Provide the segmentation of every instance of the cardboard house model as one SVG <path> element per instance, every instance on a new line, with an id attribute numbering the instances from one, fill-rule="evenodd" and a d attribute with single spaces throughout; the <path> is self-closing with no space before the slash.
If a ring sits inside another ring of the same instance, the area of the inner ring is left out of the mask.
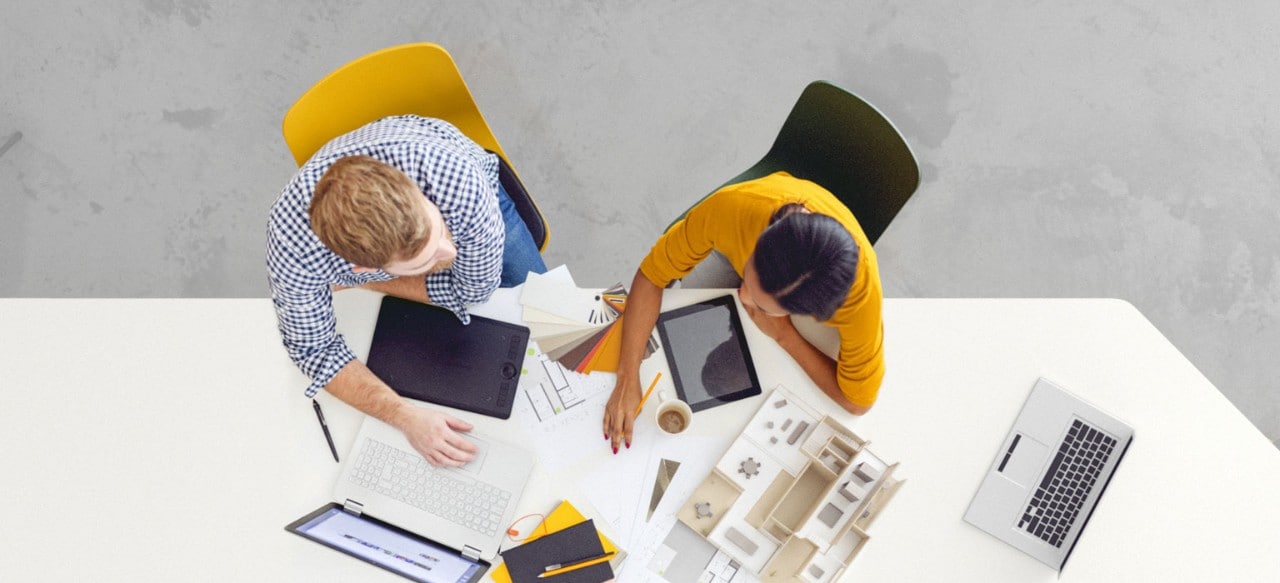
<path id="1" fill-rule="evenodd" d="M 866 449 L 867 441 L 778 388 L 774 390 L 718 463 L 677 514 L 680 521 L 711 542 L 765 583 L 782 582 L 824 583 L 836 580 L 868 541 L 867 528 L 904 482 L 893 475 L 898 464 L 889 465 Z"/>

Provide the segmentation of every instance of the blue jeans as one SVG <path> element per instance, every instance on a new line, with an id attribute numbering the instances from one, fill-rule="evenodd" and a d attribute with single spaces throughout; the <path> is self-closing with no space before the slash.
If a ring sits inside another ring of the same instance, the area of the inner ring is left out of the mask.
<path id="1" fill-rule="evenodd" d="M 503 264 L 500 287 L 512 287 L 523 284 L 529 272 L 543 274 L 547 269 L 538 248 L 509 195 L 499 182 L 498 193 L 498 201 L 505 225 L 505 244 L 503 256 Z"/>

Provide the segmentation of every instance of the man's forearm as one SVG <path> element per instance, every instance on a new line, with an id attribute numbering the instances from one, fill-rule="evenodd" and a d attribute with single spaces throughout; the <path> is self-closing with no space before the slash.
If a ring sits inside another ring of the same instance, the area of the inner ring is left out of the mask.
<path id="1" fill-rule="evenodd" d="M 405 401 L 380 379 L 363 363 L 358 360 L 352 360 L 340 370 L 326 386 L 325 390 L 340 400 L 365 413 L 396 427 L 402 427 L 402 408 L 406 405 Z"/>
<path id="2" fill-rule="evenodd" d="M 459 467 L 472 459 L 477 450 L 475 445 L 460 436 L 457 432 L 466 432 L 472 428 L 471 424 L 439 411 L 414 405 L 399 396 L 358 360 L 352 360 L 325 386 L 326 390 L 342 401 L 400 430 L 415 450 L 433 466 Z"/>
<path id="3" fill-rule="evenodd" d="M 386 281 L 365 283 L 358 287 L 422 303 L 430 303 L 430 299 L 427 294 L 425 284 L 425 276 L 405 276 Z"/>

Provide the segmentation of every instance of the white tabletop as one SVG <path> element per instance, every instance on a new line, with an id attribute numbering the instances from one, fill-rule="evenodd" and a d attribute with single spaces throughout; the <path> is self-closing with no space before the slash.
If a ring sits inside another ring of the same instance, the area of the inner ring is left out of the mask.
<path id="1" fill-rule="evenodd" d="M 0 528 L 0 580 L 399 580 L 393 576 L 285 532 L 282 526 L 327 501 L 337 472 L 303 391 L 306 381 L 283 354 L 269 300 L 26 300 L 0 299 L 0 370 L 5 372 L 0 421 L 1 492 L 6 506 Z M 961 521 L 961 516 L 1036 377 L 1049 378 L 1135 426 L 1136 439 L 1061 578 L 1065 581 L 1271 580 L 1280 546 L 1280 453 L 1130 305 L 1116 300 L 889 300 L 884 303 L 888 371 L 878 404 L 860 420 L 836 412 L 908 481 L 869 531 L 873 538 L 844 576 L 846 580 L 1053 581 L 1056 573 Z M 774 343 L 751 328 L 748 339 L 765 387 L 780 383 L 813 405 L 825 401 Z M 379 297 L 355 290 L 338 294 L 339 327 L 358 354 L 366 352 Z M 737 432 L 760 401 L 751 399 L 699 413 L 694 426 L 701 431 Z M 340 454 L 347 451 L 359 425 L 359 413 L 321 394 Z M 565 491 L 561 483 L 537 471 L 521 507 L 545 509 Z M 489 432 L 516 432 L 514 423 L 462 414 Z M 669 307 L 707 297 L 709 291 L 669 291 Z"/>

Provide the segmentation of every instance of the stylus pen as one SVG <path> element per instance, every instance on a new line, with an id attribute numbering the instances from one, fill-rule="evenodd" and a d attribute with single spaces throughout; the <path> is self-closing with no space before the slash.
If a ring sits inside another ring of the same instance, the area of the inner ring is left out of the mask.
<path id="1" fill-rule="evenodd" d="M 645 403 L 651 394 L 662 375 L 662 373 L 658 372 L 646 391 L 643 396 L 635 412 L 635 416 L 639 415 Z"/>
<path id="2" fill-rule="evenodd" d="M 339 462 L 339 458 L 329 429 L 319 403 L 317 400 L 313 399 L 313 407 L 315 411 L 327 442 L 335 462 Z"/>
<path id="3" fill-rule="evenodd" d="M 555 564 L 546 566 L 543 572 L 536 577 L 540 578 L 547 578 L 608 561 L 614 556 L 615 552 L 606 552 L 601 554 L 564 564 Z"/>

